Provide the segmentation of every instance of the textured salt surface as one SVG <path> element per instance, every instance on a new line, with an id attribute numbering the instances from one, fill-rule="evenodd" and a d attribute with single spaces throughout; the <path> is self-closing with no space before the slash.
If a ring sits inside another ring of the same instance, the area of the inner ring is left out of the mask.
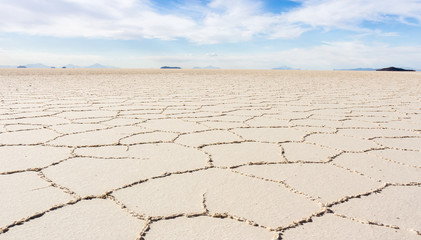
<path id="1" fill-rule="evenodd" d="M 98 70 L 57 69 L 53 70 L 0 70 L 0 239 L 197 239 L 421 239 L 421 75 L 417 73 L 280 71 Z"/>

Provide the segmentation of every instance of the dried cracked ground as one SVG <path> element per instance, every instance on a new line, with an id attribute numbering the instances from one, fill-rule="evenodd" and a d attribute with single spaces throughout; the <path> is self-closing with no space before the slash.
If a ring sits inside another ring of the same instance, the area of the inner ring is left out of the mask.
<path id="1" fill-rule="evenodd" d="M 96 70 L 27 70 L 0 70 L 0 239 L 116 239 L 123 240 L 146 239 L 421 239 L 421 74 L 414 73 L 278 71 Z"/>

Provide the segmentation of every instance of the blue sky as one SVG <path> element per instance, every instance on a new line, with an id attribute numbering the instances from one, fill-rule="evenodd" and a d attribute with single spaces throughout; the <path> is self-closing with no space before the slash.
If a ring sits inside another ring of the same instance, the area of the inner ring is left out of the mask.
<path id="1" fill-rule="evenodd" d="M 269 69 L 281 66 L 304 69 L 315 69 L 328 70 L 338 68 L 373 67 L 373 68 L 395 66 L 421 69 L 421 0 L 264 0 L 175 0 L 169 1 L 155 0 L 2 0 L 0 4 L 0 65 L 18 65 L 30 63 L 42 63 L 47 65 L 58 66 L 69 64 L 90 65 L 97 62 L 124 68 L 158 68 L 164 65 L 180 66 L 184 68 L 202 67 L 211 65 L 223 68 L 248 69 Z"/>

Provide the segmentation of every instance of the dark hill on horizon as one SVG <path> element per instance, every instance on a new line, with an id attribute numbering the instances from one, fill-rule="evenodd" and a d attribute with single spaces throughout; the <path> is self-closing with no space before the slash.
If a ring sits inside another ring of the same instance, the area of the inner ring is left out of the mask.
<path id="1" fill-rule="evenodd" d="M 389 68 L 378 69 L 375 71 L 406 71 L 415 72 L 415 70 L 409 70 L 401 68 L 391 67 L 387 67 Z"/>
<path id="2" fill-rule="evenodd" d="M 181 69 L 181 67 L 177 67 L 167 66 L 163 66 L 159 69 Z"/>

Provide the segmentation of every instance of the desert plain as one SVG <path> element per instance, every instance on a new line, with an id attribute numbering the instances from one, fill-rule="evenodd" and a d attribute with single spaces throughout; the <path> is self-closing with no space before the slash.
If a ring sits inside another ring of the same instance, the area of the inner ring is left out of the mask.
<path id="1" fill-rule="evenodd" d="M 220 70 L 163 70 L 3 69 L 0 73 L 0 240 L 107 239 L 129 240 L 184 239 L 283 239 L 421 239 L 421 74 L 393 72 Z"/>

